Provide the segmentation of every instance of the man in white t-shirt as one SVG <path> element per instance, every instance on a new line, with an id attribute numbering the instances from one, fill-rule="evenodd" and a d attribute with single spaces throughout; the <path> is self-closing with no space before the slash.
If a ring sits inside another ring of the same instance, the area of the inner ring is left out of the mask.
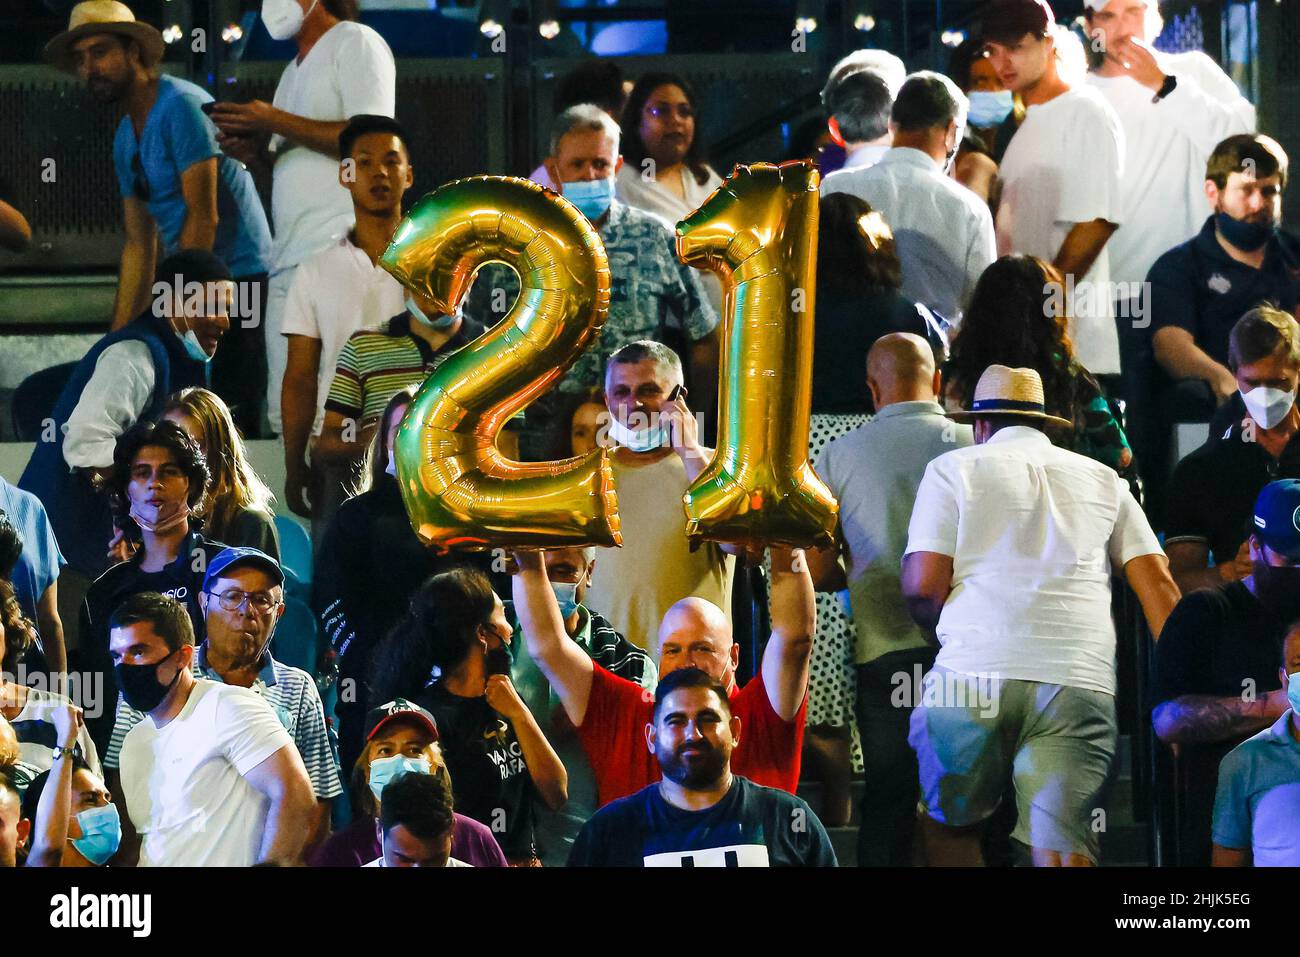
<path id="1" fill-rule="evenodd" d="M 445 773 L 433 774 L 406 772 L 397 774 L 383 789 L 379 815 L 375 822 L 382 852 L 380 857 L 362 866 L 371 867 L 469 867 L 473 866 L 450 856 L 455 828 L 451 784 Z"/>
<path id="2" fill-rule="evenodd" d="M 300 859 L 315 812 L 315 799 L 309 777 L 291 737 L 263 698 L 251 690 L 194 677 L 191 670 L 195 649 L 190 617 L 180 602 L 148 591 L 131 597 L 114 611 L 111 621 L 110 651 L 125 704 L 149 715 L 127 734 L 119 756 L 121 784 L 132 832 L 123 839 L 127 861 L 138 846 L 139 866 L 250 866 L 261 861 L 290 866 Z"/>
<path id="3" fill-rule="evenodd" d="M 1116 746 L 1112 569 L 1121 568 L 1140 601 L 1153 636 L 1158 636 L 1179 595 L 1160 545 L 1124 481 L 1111 468 L 1053 445 L 1043 430 L 1048 426 L 1072 428 L 1070 421 L 1045 414 L 1041 379 L 1034 370 L 991 365 L 980 378 L 970 412 L 950 413 L 952 419 L 973 421 L 976 445 L 942 454 L 929 463 L 916 495 L 902 567 L 902 590 L 914 621 L 934 632 L 941 647 L 911 717 L 909 741 L 918 758 L 924 807 L 923 832 L 930 864 L 981 864 L 980 829 L 998 807 L 1008 776 L 1014 781 L 1018 816 L 1014 838 L 1031 848 L 1036 866 L 1077 866 L 1097 863 L 1097 835 L 1092 825 Z"/>
<path id="4" fill-rule="evenodd" d="M 336 181 L 345 186 L 354 210 L 355 226 L 297 267 L 284 307 L 281 331 L 288 347 L 281 398 L 286 469 L 285 502 L 294 513 L 312 518 L 313 538 L 318 538 L 337 506 L 345 499 L 350 461 L 308 463 L 310 443 L 322 432 L 326 402 L 342 348 L 355 331 L 379 328 L 404 310 L 408 295 L 399 282 L 377 264 L 402 218 L 402 198 L 414 180 L 404 132 L 394 119 L 380 115 L 355 116 L 340 134 L 341 163 L 336 164 Z M 352 431 L 362 434 L 359 422 Z M 432 322 L 446 318 L 430 316 Z"/>
<path id="5" fill-rule="evenodd" d="M 1162 53 L 1149 46 L 1163 27 L 1155 0 L 1085 0 L 1085 15 L 1095 52 L 1086 83 L 1100 91 L 1119 116 L 1125 139 L 1124 174 L 1120 211 L 1131 228 L 1119 230 L 1109 243 L 1112 281 L 1130 283 L 1129 292 L 1138 289 L 1158 256 L 1196 235 L 1203 223 L 1203 198 L 1206 161 L 1216 145 L 1232 134 L 1255 132 L 1255 109 L 1221 68 L 1203 52 Z"/>
<path id="6" fill-rule="evenodd" d="M 265 311 L 268 373 L 268 415 L 273 432 L 281 432 L 281 385 L 287 360 L 287 345 L 280 331 L 294 268 L 344 234 L 353 222 L 352 199 L 338 181 L 338 137 L 349 118 L 359 114 L 395 115 L 395 64 L 390 48 L 376 31 L 348 18 L 356 7 L 345 0 L 263 0 L 261 16 L 271 37 L 280 40 L 295 39 L 298 55 L 284 70 L 272 102 L 218 103 L 210 114 L 221 132 L 218 142 L 226 153 L 247 163 L 274 163 L 272 192 L 273 260 Z"/>
<path id="7" fill-rule="evenodd" d="M 1112 375 L 1120 373 L 1119 348 L 1114 319 L 1107 242 L 1123 219 L 1121 196 L 1124 148 L 1120 122 L 1106 99 L 1090 86 L 1071 86 L 1062 74 L 1056 38 L 1060 31 L 1045 0 L 995 0 L 983 17 L 982 47 L 1006 89 L 1019 94 L 1028 111 L 1007 148 L 999 170 L 1002 192 L 996 219 L 998 254 L 1034 255 L 1055 265 L 1064 276 L 1071 319 L 1070 333 L 1079 361 L 1095 375 Z"/>

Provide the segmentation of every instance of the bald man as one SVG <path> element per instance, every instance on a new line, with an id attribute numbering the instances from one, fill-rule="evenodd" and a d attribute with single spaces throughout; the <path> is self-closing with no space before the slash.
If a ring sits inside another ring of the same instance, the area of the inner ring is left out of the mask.
<path id="1" fill-rule="evenodd" d="M 733 716 L 740 721 L 739 739 L 732 756 L 732 771 L 758 784 L 794 792 L 798 782 L 805 715 L 809 665 L 816 619 L 813 586 L 802 551 L 773 547 L 771 591 L 772 634 L 765 647 L 759 674 L 741 688 L 735 682 L 740 650 L 733 637 L 729 618 L 718 606 L 703 598 L 688 597 L 672 605 L 662 618 L 657 637 L 660 677 L 691 666 L 717 679 L 728 691 Z M 653 693 L 606 670 L 567 637 L 563 619 L 539 553 L 518 553 L 513 598 L 530 656 L 539 666 L 576 727 L 595 776 L 599 806 L 634 793 L 660 779 L 659 763 L 646 747 L 646 727 L 653 723 Z"/>
<path id="2" fill-rule="evenodd" d="M 878 414 L 868 423 L 828 443 L 813 466 L 840 502 L 837 548 L 809 552 L 809 562 L 819 591 L 848 589 L 855 627 L 856 709 L 865 767 L 865 789 L 861 803 L 858 860 L 860 866 L 910 866 L 918 783 L 917 761 L 907 741 L 909 719 L 921 678 L 933 663 L 938 646 L 912 622 L 902 595 L 899 569 L 916 492 L 929 461 L 945 452 L 973 444 L 972 430 L 947 419 L 939 402 L 940 377 L 933 352 L 925 339 L 911 333 L 892 333 L 879 338 L 868 353 L 865 376 Z"/>

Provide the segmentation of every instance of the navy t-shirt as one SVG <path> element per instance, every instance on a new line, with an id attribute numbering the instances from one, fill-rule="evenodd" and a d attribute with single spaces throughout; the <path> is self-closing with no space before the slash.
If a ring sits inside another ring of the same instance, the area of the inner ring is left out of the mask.
<path id="1" fill-rule="evenodd" d="M 759 785 L 735 775 L 731 789 L 715 806 L 702 811 L 687 811 L 668 804 L 661 796 L 658 782 L 604 807 L 581 828 L 568 862 L 569 866 L 700 867 L 838 866 L 833 849 L 821 823 L 803 799 L 784 791 Z"/>

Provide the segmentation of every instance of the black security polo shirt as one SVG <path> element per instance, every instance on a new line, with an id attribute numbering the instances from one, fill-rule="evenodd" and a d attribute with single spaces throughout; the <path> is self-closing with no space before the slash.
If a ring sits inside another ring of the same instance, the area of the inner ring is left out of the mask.
<path id="1" fill-rule="evenodd" d="M 1230 258 L 1215 236 L 1214 216 L 1209 217 L 1197 236 L 1161 255 L 1149 270 L 1152 333 L 1167 325 L 1190 331 L 1197 345 L 1216 361 L 1227 366 L 1229 332 L 1244 313 L 1264 302 L 1293 313 L 1300 298 L 1300 240 L 1279 230 L 1268 242 L 1262 266 L 1259 270 Z"/>
<path id="2" fill-rule="evenodd" d="M 1217 565 L 1230 562 L 1253 529 L 1253 507 L 1260 490 L 1271 481 L 1287 478 L 1300 479 L 1300 432 L 1294 435 L 1277 461 L 1254 440 L 1239 421 L 1221 437 L 1214 437 L 1177 464 L 1168 488 L 1166 514 L 1166 546 L 1182 541 L 1207 543 Z"/>

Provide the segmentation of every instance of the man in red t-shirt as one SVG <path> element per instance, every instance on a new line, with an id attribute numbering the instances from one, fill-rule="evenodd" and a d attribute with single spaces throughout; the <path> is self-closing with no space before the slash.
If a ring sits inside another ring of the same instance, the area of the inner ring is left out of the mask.
<path id="1" fill-rule="evenodd" d="M 734 680 L 740 649 L 733 639 L 729 619 L 718 606 L 695 596 L 678 601 L 665 615 L 658 632 L 660 678 L 680 668 L 697 667 L 717 679 L 728 689 L 733 715 L 740 720 L 742 730 L 732 758 L 732 770 L 758 784 L 794 792 L 799 778 L 810 657 L 816 618 L 813 584 L 801 551 L 776 547 L 772 549 L 771 611 L 773 631 L 764 651 L 759 674 L 741 689 Z M 653 723 L 654 694 L 596 664 L 567 634 L 539 552 L 519 553 L 515 555 L 518 568 L 514 581 L 515 608 L 533 660 L 537 662 L 576 728 L 595 775 L 599 806 L 634 793 L 660 779 L 660 767 L 647 746 L 648 727 Z"/>

